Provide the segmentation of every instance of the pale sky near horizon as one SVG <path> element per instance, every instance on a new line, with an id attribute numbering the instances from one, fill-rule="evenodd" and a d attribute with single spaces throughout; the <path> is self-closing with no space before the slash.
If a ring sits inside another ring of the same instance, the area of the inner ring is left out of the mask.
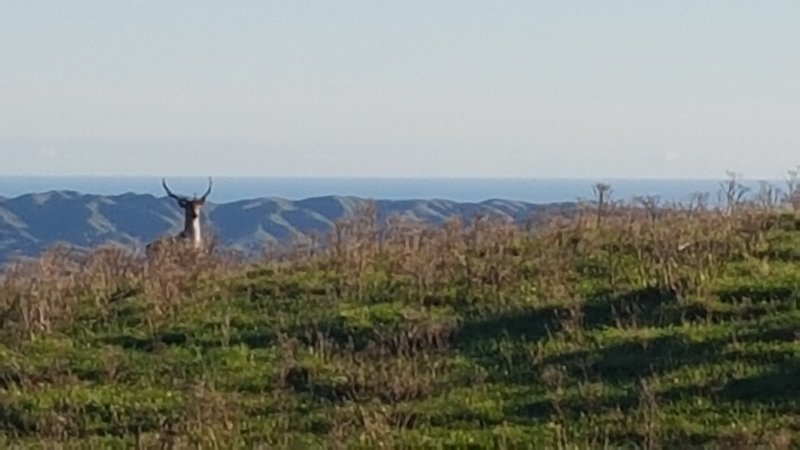
<path id="1" fill-rule="evenodd" d="M 751 177 L 779 177 L 800 162 L 800 2 L 794 1 L 399 1 L 143 1 L 25 1 L 0 2 L 0 175 L 165 175 L 557 177 L 720 177 L 729 169 Z"/>

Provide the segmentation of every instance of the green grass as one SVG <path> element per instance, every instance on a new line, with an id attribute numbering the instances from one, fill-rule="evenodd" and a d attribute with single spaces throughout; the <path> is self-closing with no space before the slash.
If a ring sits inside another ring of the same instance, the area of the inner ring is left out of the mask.
<path id="1" fill-rule="evenodd" d="M 86 296 L 68 319 L 44 333 L 5 334 L 0 348 L 0 446 L 45 446 L 57 443 L 79 448 L 180 447 L 224 448 L 257 446 L 295 448 L 319 447 L 532 448 L 609 447 L 793 447 L 800 427 L 800 270 L 793 255 L 800 254 L 800 231 L 781 227 L 772 229 L 757 252 L 727 258 L 714 273 L 682 292 L 642 279 L 628 250 L 591 247 L 569 262 L 568 294 L 557 297 L 552 284 L 540 283 L 547 266 L 526 267 L 526 261 L 513 260 L 522 275 L 492 288 L 491 277 L 476 283 L 459 274 L 437 279 L 422 295 L 413 278 L 376 263 L 363 277 L 363 287 L 336 293 L 343 274 L 324 265 L 304 264 L 285 271 L 266 266 L 227 274 L 223 290 L 207 288 L 209 301 L 183 302 L 175 312 L 155 322 L 145 293 L 138 289 L 101 304 Z M 536 240 L 515 242 L 536 252 Z M 473 262 L 489 261 L 485 255 L 476 255 Z"/>

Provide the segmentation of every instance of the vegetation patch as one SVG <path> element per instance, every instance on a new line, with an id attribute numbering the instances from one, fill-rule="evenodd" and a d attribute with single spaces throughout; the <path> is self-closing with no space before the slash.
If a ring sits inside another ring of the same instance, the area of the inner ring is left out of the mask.
<path id="1" fill-rule="evenodd" d="M 395 219 L 381 223 L 369 209 L 340 224 L 325 242 L 313 247 L 298 244 L 257 263 L 233 259 L 222 253 L 188 255 L 167 251 L 148 261 L 124 250 L 99 249 L 87 257 L 60 246 L 38 260 L 7 267 L 0 277 L 0 447 L 152 448 L 374 448 L 378 447 L 529 448 L 663 447 L 788 448 L 800 445 L 800 311 L 796 308 L 800 283 L 800 221 L 790 205 L 765 204 L 732 195 L 731 201 L 713 209 L 698 203 L 667 208 L 609 202 L 608 196 L 562 217 L 555 216 L 527 228 L 482 217 L 424 228 Z"/>

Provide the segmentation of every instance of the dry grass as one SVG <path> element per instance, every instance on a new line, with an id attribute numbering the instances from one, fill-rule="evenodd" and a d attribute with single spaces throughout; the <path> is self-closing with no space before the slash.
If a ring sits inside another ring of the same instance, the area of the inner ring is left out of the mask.
<path id="1" fill-rule="evenodd" d="M 116 434 L 134 436 L 132 443 L 142 448 L 226 448 L 251 445 L 292 446 L 300 426 L 288 418 L 288 411 L 313 410 L 304 401 L 333 408 L 333 419 L 320 419 L 321 446 L 401 444 L 400 435 L 431 422 L 408 405 L 443 394 L 459 379 L 475 390 L 496 378 L 513 378 L 515 371 L 531 370 L 547 406 L 549 445 L 570 449 L 576 442 L 602 446 L 614 439 L 612 426 L 633 427 L 629 432 L 643 448 L 657 448 L 668 438 L 657 377 L 639 372 L 634 389 L 636 424 L 631 424 L 601 403 L 606 388 L 592 375 L 595 360 L 588 356 L 570 368 L 552 358 L 555 350 L 564 360 L 581 349 L 599 349 L 591 323 L 600 321 L 620 334 L 645 333 L 653 327 L 692 324 L 698 302 L 704 305 L 708 325 L 713 324 L 714 283 L 734 264 L 764 261 L 776 229 L 796 229 L 797 180 L 790 178 L 786 195 L 767 185 L 751 199 L 735 175 L 722 185 L 719 207 L 710 207 L 703 195 L 684 205 L 663 205 L 653 196 L 628 203 L 613 201 L 611 186 L 595 185 L 596 200 L 571 211 L 539 218 L 525 226 L 487 217 L 449 221 L 436 227 L 396 218 L 381 221 L 373 204 L 337 224 L 328 237 L 301 239 L 269 251 L 262 261 L 244 261 L 220 251 L 194 251 L 175 244 L 147 257 L 125 248 L 104 247 L 85 254 L 57 246 L 36 260 L 9 265 L 0 276 L 0 335 L 5 348 L 16 353 L 55 336 L 107 332 L 106 322 L 147 334 L 148 352 L 169 355 L 170 344 L 155 340 L 181 323 L 195 323 L 200 331 L 211 327 L 220 347 L 231 353 L 245 345 L 258 350 L 257 338 L 266 341 L 276 355 L 262 377 L 275 401 L 261 406 L 267 431 L 247 428 L 246 397 L 207 379 L 202 367 L 190 376 L 174 367 L 176 381 L 157 380 L 163 386 L 181 382 L 179 394 L 154 407 L 133 404 L 126 423 L 112 407 L 108 421 L 120 420 Z M 63 442 L 92 432 L 82 416 L 95 407 L 92 399 L 67 403 L 33 419 L 15 419 L 14 398 L 45 390 L 51 384 L 86 389 L 86 380 L 53 362 L 50 372 L 3 365 L 11 375 L 0 386 L 0 412 L 11 425 L 0 429 L 0 436 L 35 436 L 45 443 Z M 504 369 L 475 363 L 467 371 L 460 360 L 471 354 L 470 333 L 493 332 L 468 329 L 483 319 L 550 310 L 540 320 L 549 324 L 535 342 L 511 342 L 501 336 L 485 345 L 498 346 L 479 358 L 495 360 L 500 356 Z M 142 384 L 124 346 L 105 343 L 99 356 L 98 385 Z M 241 336 L 260 329 L 236 308 L 257 301 L 262 290 L 292 313 L 258 319 L 278 330 L 273 334 Z M 758 435 L 737 429 L 718 436 L 722 445 L 788 447 L 793 440 L 782 430 Z M 574 388 L 592 402 L 594 393 L 606 419 L 589 433 L 575 426 Z M 674 299 L 676 307 L 659 309 L 643 300 L 648 292 Z M 198 359 L 213 349 L 213 341 L 194 346 Z M 589 299 L 601 299 L 609 309 L 601 311 Z M 320 312 L 296 309 L 306 301 Z M 269 275 L 265 283 L 248 282 L 262 275 Z M 242 371 L 256 364 L 245 359 Z M 667 317 L 671 310 L 681 317 Z"/>

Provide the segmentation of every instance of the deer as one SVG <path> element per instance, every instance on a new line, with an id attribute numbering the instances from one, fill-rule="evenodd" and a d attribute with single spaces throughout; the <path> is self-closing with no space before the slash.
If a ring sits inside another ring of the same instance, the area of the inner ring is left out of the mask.
<path id="1" fill-rule="evenodd" d="M 167 185 L 166 179 L 162 179 L 162 185 L 169 198 L 176 200 L 179 206 L 184 212 L 184 226 L 182 231 L 176 236 L 162 238 L 151 243 L 146 246 L 146 253 L 151 254 L 164 244 L 165 240 L 171 243 L 176 242 L 188 243 L 192 249 L 199 250 L 205 246 L 202 235 L 200 217 L 202 209 L 208 196 L 211 192 L 213 185 L 211 177 L 208 177 L 208 187 L 205 193 L 200 197 L 195 196 L 191 198 L 184 196 L 175 194 Z"/>

